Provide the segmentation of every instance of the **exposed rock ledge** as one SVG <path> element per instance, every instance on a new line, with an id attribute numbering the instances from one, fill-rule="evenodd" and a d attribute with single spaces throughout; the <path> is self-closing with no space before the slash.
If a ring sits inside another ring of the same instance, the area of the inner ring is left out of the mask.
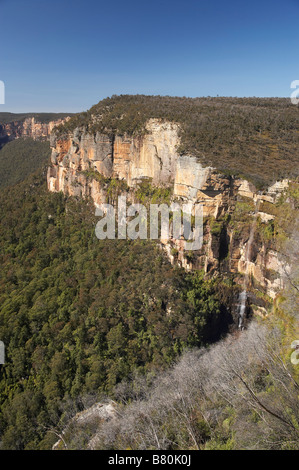
<path id="1" fill-rule="evenodd" d="M 198 158 L 178 154 L 177 149 L 179 143 L 178 124 L 151 119 L 147 125 L 147 134 L 137 137 L 100 134 L 102 133 L 90 134 L 78 128 L 70 135 L 59 138 L 52 134 L 51 139 L 52 153 L 51 160 L 52 164 L 48 171 L 48 190 L 53 191 L 62 191 L 66 194 L 79 197 L 91 197 L 97 205 L 106 202 L 106 195 L 101 181 L 87 176 L 88 172 L 98 172 L 105 177 L 124 180 L 132 190 L 144 179 L 149 178 L 154 186 L 171 186 L 173 190 L 173 197 L 177 200 L 202 203 L 204 217 L 218 219 L 233 212 L 238 197 L 244 197 L 254 201 L 258 198 L 273 204 L 288 185 L 288 180 L 278 181 L 261 194 L 256 189 L 253 184 L 245 180 L 222 174 L 212 167 L 203 167 Z M 190 259 L 181 249 L 181 240 L 172 240 L 164 246 L 172 262 L 178 262 L 187 269 L 202 268 L 207 272 L 218 270 L 223 252 L 229 253 L 228 268 L 233 273 L 244 273 L 244 269 L 249 269 L 254 278 L 262 285 L 270 296 L 274 297 L 282 285 L 281 273 L 283 269 L 276 252 L 267 253 L 264 246 L 256 247 L 256 256 L 252 266 L 243 260 L 248 239 L 237 239 L 230 233 L 220 233 L 216 235 L 207 224 L 204 235 L 204 247 Z M 275 216 L 260 211 L 261 220 L 266 223 Z M 266 274 L 271 264 L 271 271 L 277 272 L 277 279 L 267 279 Z"/>
<path id="2" fill-rule="evenodd" d="M 115 402 L 110 400 L 105 403 L 105 402 L 96 403 L 82 412 L 76 414 L 70 421 L 66 426 L 64 430 L 59 434 L 59 438 L 57 442 L 52 446 L 52 450 L 67 449 L 66 438 L 68 433 L 72 433 L 72 428 L 78 429 L 87 425 L 93 423 L 97 426 L 104 421 L 110 421 L 114 417 L 116 413 Z M 93 450 L 96 442 L 96 436 L 90 440 L 88 445 L 88 449 Z"/>
<path id="3" fill-rule="evenodd" d="M 31 138 L 35 140 L 49 140 L 54 127 L 59 125 L 69 118 L 60 119 L 47 122 L 40 122 L 33 117 L 29 117 L 21 121 L 15 121 L 7 123 L 0 123 L 0 144 L 9 141 L 20 138 Z"/>

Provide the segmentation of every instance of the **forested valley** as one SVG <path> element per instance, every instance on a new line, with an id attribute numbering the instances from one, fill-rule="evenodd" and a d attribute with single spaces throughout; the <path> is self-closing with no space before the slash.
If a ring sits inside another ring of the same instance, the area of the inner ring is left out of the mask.
<path id="1" fill-rule="evenodd" d="M 0 366 L 0 449 L 34 450 L 55 448 L 64 449 L 226 449 L 298 449 L 299 416 L 298 395 L 298 366 L 291 361 L 292 343 L 298 336 L 299 237 L 298 231 L 299 194 L 297 182 L 282 205 L 276 221 L 289 230 L 280 248 L 291 269 L 286 273 L 287 289 L 274 301 L 270 316 L 253 318 L 245 331 L 238 331 L 231 312 L 236 286 L 229 276 L 204 277 L 202 271 L 188 272 L 170 263 L 158 244 L 152 241 L 97 240 L 94 230 L 96 221 L 93 202 L 46 191 L 46 166 L 49 154 L 47 144 L 29 141 L 27 149 L 38 162 L 32 173 L 29 165 L 20 168 L 24 142 L 6 144 L 1 151 L 10 156 L 0 195 L 0 338 L 5 343 L 6 363 Z M 75 418 L 97 403 L 112 403 L 117 413 L 109 420 L 95 418 L 87 423 Z"/>
<path id="2" fill-rule="evenodd" d="M 1 256 L 0 293 L 1 304 L 0 323 L 0 336 L 6 347 L 6 363 L 1 368 L 0 394 L 1 402 L 1 439 L 3 448 L 32 449 L 52 446 L 55 435 L 46 432 L 63 418 L 64 409 L 70 401 L 90 395 L 113 394 L 114 387 L 133 373 L 153 373 L 165 369 L 186 347 L 203 346 L 218 340 L 229 330 L 232 320 L 224 302 L 229 287 L 215 280 L 204 281 L 202 273 L 186 274 L 183 269 L 171 265 L 156 243 L 147 241 L 98 240 L 94 233 L 95 220 L 93 204 L 89 201 L 82 201 L 47 192 L 44 171 L 40 170 L 20 183 L 2 190 L 0 207 L 1 219 L 0 234 Z"/>

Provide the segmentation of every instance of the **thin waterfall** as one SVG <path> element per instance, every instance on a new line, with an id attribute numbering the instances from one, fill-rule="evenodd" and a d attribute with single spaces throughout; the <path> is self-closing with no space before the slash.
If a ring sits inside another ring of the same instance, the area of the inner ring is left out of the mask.
<path id="1" fill-rule="evenodd" d="M 248 241 L 246 246 L 245 255 L 245 274 L 243 284 L 243 291 L 239 294 L 238 305 L 238 318 L 239 316 L 238 328 L 242 328 L 245 311 L 246 307 L 247 295 L 247 291 L 249 278 L 249 274 L 248 263 L 251 259 L 252 244 L 254 239 L 254 236 L 257 222 L 258 210 L 259 212 L 260 199 L 258 195 L 254 200 L 255 206 L 254 217 L 250 228 L 250 232 Z"/>

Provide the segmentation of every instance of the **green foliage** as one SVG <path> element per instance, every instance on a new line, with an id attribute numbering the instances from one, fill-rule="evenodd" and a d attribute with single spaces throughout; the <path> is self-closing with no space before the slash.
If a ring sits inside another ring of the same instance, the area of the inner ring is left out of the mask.
<path id="1" fill-rule="evenodd" d="M 116 178 L 106 177 L 100 173 L 96 171 L 92 170 L 87 170 L 82 172 L 87 178 L 94 179 L 100 183 L 103 188 L 106 192 L 107 196 L 107 203 L 115 203 L 118 196 L 129 190 L 129 188 L 126 181 Z"/>
<path id="2" fill-rule="evenodd" d="M 274 228 L 275 224 L 273 220 L 270 220 L 269 222 L 263 223 L 260 222 L 257 227 L 257 230 L 260 237 L 263 242 L 266 243 L 273 240 L 275 232 L 275 230 Z"/>
<path id="3" fill-rule="evenodd" d="M 298 216 L 299 212 L 299 180 L 291 182 L 288 189 L 282 194 L 280 198 L 275 205 L 274 208 L 275 213 L 274 226 L 273 230 L 277 241 L 278 247 L 281 247 L 291 235 L 294 227 L 294 222 Z"/>
<path id="4" fill-rule="evenodd" d="M 72 115 L 72 113 L 16 113 L 4 112 L 0 112 L 0 124 L 3 123 L 5 124 L 10 122 L 23 121 L 27 118 L 30 118 L 34 117 L 36 121 L 43 123 L 49 123 L 50 121 L 54 121 L 65 118 Z"/>
<path id="5" fill-rule="evenodd" d="M 263 222 L 258 218 L 257 230 L 256 231 L 261 241 L 266 244 L 270 242 L 272 247 L 280 251 L 282 247 L 286 242 L 287 240 L 291 238 L 294 225 L 294 222 L 298 216 L 299 212 L 299 184 L 298 180 L 295 180 L 290 183 L 289 187 L 285 190 L 276 203 L 271 203 L 263 200 L 259 207 L 259 210 L 268 214 L 273 215 L 273 219 L 267 222 Z"/>
<path id="6" fill-rule="evenodd" d="M 282 177 L 295 177 L 299 175 L 298 154 L 299 135 L 298 130 L 298 109 L 286 98 L 234 98 L 230 97 L 204 98 L 134 95 L 122 95 L 104 99 L 86 112 L 75 115 L 65 125 L 57 127 L 57 133 L 62 136 L 72 131 L 77 127 L 83 127 L 92 133 L 98 132 L 112 134 L 142 136 L 146 131 L 146 123 L 151 118 L 179 123 L 181 142 L 178 150 L 181 154 L 198 156 L 203 164 L 212 166 L 226 174 L 243 177 L 252 181 L 259 189 Z"/>
<path id="7" fill-rule="evenodd" d="M 97 171 L 93 170 L 84 170 L 86 171 L 82 171 L 81 173 L 91 180 L 94 179 L 98 181 L 104 185 L 109 183 L 109 178 L 107 178 L 101 173 Z"/>
<path id="8" fill-rule="evenodd" d="M 223 228 L 223 221 L 219 220 L 214 219 L 216 218 L 211 218 L 209 223 L 210 229 L 212 234 L 218 236 L 220 235 Z"/>
<path id="9" fill-rule="evenodd" d="M 121 180 L 117 178 L 110 178 L 108 182 L 108 184 L 106 188 L 107 190 L 107 196 L 108 202 L 112 203 L 116 201 L 118 196 L 129 190 L 129 188 L 126 181 L 125 180 Z"/>
<path id="10" fill-rule="evenodd" d="M 196 346 L 198 343 L 205 345 L 212 343 L 221 337 L 221 332 L 224 331 L 229 323 L 229 319 L 223 304 L 221 304 L 218 290 L 219 286 L 218 282 L 213 279 L 208 280 L 204 280 L 204 275 L 203 271 L 189 273 L 187 276 L 189 286 L 186 295 L 188 302 L 194 309 L 194 314 L 193 321 L 197 328 L 197 334 L 195 340 L 189 341 L 188 345 Z"/>
<path id="11" fill-rule="evenodd" d="M 152 185 L 150 180 L 147 179 L 139 183 L 137 188 L 135 192 L 135 196 L 139 202 L 146 205 L 149 204 L 170 204 L 173 191 L 173 187 L 157 186 Z"/>
<path id="12" fill-rule="evenodd" d="M 227 330 L 227 318 L 219 313 L 224 309 L 214 290 L 212 281 L 206 283 L 201 276 L 187 274 L 181 269 L 172 267 L 154 242 L 149 241 L 97 240 L 94 231 L 95 224 L 94 207 L 90 202 L 67 199 L 60 193 L 47 193 L 44 177 L 38 174 L 0 194 L 0 305 L 0 337 L 6 347 L 6 363 L 0 370 L 1 441 L 4 448 L 33 449 L 51 445 L 43 440 L 48 426 L 56 426 L 63 415 L 61 404 L 84 394 L 111 392 L 115 385 L 135 370 L 142 373 L 167 367 L 185 347 L 206 344 L 219 338 Z"/>
<path id="13" fill-rule="evenodd" d="M 299 418 L 298 395 L 298 373 L 286 354 L 290 347 L 289 337 L 264 322 L 252 321 L 247 330 L 237 335 L 231 335 L 224 340 L 201 350 L 186 351 L 167 372 L 159 373 L 151 381 L 141 381 L 139 375 L 130 382 L 125 382 L 116 389 L 117 411 L 114 422 L 99 423 L 94 432 L 97 437 L 97 449 L 111 449 L 115 450 L 129 448 L 133 450 L 147 449 L 156 450 L 243 450 L 248 449 L 271 450 L 298 450 Z M 78 426 L 74 433 L 77 439 L 83 431 Z M 70 434 L 68 438 L 71 445 L 74 440 Z"/>
<path id="14" fill-rule="evenodd" d="M 255 210 L 254 202 L 250 198 L 240 197 L 236 204 L 231 216 L 228 227 L 234 232 L 235 237 L 248 235 L 252 224 L 253 218 L 253 214 Z"/>
<path id="15" fill-rule="evenodd" d="M 31 174 L 33 170 L 43 167 L 48 162 L 50 155 L 50 147 L 48 142 L 40 142 L 29 139 L 17 139 L 6 144 L 0 151 L 0 187 L 6 187 L 24 180 L 27 176 Z"/>

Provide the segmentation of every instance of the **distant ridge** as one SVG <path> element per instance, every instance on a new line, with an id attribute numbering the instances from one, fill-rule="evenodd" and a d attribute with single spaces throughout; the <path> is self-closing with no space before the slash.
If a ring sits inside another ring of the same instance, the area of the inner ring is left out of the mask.
<path id="1" fill-rule="evenodd" d="M 288 98 L 266 98 L 204 97 L 196 98 L 142 95 L 115 95 L 102 100 L 87 111 L 73 115 L 67 122 L 57 127 L 57 135 L 62 137 L 72 134 L 77 127 L 90 134 L 102 133 L 112 135 L 142 136 L 146 131 L 146 123 L 152 118 L 179 124 L 180 144 L 178 150 L 179 154 L 197 157 L 204 166 L 211 166 L 226 174 L 239 176 L 252 181 L 259 189 L 281 179 L 299 177 L 299 119 L 298 108 Z"/>
<path id="2" fill-rule="evenodd" d="M 4 112 L 0 112 L 0 124 L 3 123 L 3 124 L 11 122 L 19 121 L 23 121 L 27 118 L 29 118 L 33 117 L 38 121 L 42 123 L 46 123 L 60 119 L 63 119 L 69 116 L 73 116 L 73 113 L 49 113 L 45 112 L 41 113 L 18 113 Z"/>

